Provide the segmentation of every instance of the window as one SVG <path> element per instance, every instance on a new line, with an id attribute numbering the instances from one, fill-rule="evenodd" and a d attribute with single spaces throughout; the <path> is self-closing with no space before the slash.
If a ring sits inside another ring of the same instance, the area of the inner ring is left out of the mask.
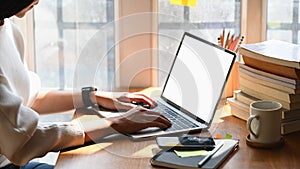
<path id="1" fill-rule="evenodd" d="M 163 83 L 165 76 L 162 75 L 169 71 L 170 63 L 176 50 L 183 31 L 188 31 L 204 37 L 215 43 L 220 33 L 223 28 L 237 35 L 242 32 L 245 37 L 244 43 L 251 43 L 261 41 L 267 39 L 279 39 L 297 44 L 300 40 L 299 27 L 299 0 L 287 0 L 283 4 L 281 0 L 256 0 L 246 1 L 242 3 L 241 0 L 213 0 L 197 1 L 197 7 L 186 7 L 170 4 L 170 0 L 158 0 L 157 3 L 159 15 L 159 65 L 160 71 L 159 78 L 159 82 Z M 114 20 L 115 8 L 118 8 L 115 0 L 44 0 L 35 8 L 34 15 L 34 24 L 35 54 L 34 61 L 29 60 L 32 69 L 32 62 L 35 62 L 34 69 L 41 78 L 43 87 L 64 89 L 71 88 L 74 80 L 74 70 L 77 62 L 88 42 L 98 33 L 99 29 L 104 27 Z M 104 86 L 108 86 L 112 80 L 115 67 L 115 55 L 114 50 L 109 50 L 108 56 L 104 64 L 109 65 L 105 70 L 99 71 L 100 80 L 98 81 Z M 105 33 L 103 36 L 107 50 L 114 44 L 115 36 L 114 32 L 109 34 Z M 31 25 L 31 19 L 28 26 L 23 25 L 24 33 Z M 241 15 L 245 15 L 243 20 L 240 19 Z M 32 43 L 32 38 L 29 37 L 29 43 Z M 31 34 L 27 34 L 24 36 L 31 36 Z M 241 11 L 241 4 L 243 8 Z"/>
<path id="2" fill-rule="evenodd" d="M 268 1 L 267 24 L 267 39 L 277 39 L 297 44 L 298 43 L 300 39 L 299 34 L 300 25 L 299 24 L 299 13 L 300 15 L 299 8 L 299 1 L 297 0 L 287 0 L 283 2 L 284 1 L 278 0 L 270 0 Z"/>
<path id="3" fill-rule="evenodd" d="M 179 42 L 184 31 L 187 31 L 206 38 L 212 42 L 217 43 L 217 39 L 220 35 L 223 29 L 225 29 L 227 34 L 228 30 L 229 31 L 237 36 L 240 32 L 240 22 L 241 4 L 240 0 L 213 0 L 197 1 L 197 7 L 187 7 L 175 5 L 171 5 L 169 0 L 159 0 L 159 60 L 160 78 L 159 82 L 163 83 L 166 76 L 166 72 L 168 72 L 171 60 L 172 60 L 177 49 Z"/>
<path id="4" fill-rule="evenodd" d="M 99 69 L 106 68 L 100 71 L 91 72 L 93 76 L 98 76 L 99 81 L 95 82 L 104 87 L 110 85 L 111 85 L 114 68 L 114 50 L 109 50 L 114 43 L 113 25 L 109 24 L 114 20 L 114 0 L 42 0 L 37 6 L 34 11 L 34 22 L 35 26 L 34 30 L 35 38 L 35 69 L 42 81 L 42 87 L 47 88 L 58 88 L 62 90 L 73 87 L 75 81 L 74 74 L 76 68 L 83 57 L 88 57 L 85 55 L 99 54 L 96 47 L 89 53 L 84 53 L 88 45 L 98 45 L 104 48 L 108 52 L 102 64 L 107 66 L 101 66 Z M 99 32 L 100 28 L 107 27 L 109 26 L 110 33 Z M 97 43 L 91 43 L 92 40 Z M 85 81 L 85 79 L 80 79 L 81 81 Z"/>

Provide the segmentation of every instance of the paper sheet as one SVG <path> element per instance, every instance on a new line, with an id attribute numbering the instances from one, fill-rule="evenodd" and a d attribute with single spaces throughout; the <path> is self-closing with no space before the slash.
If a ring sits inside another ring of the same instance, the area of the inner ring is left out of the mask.
<path id="1" fill-rule="evenodd" d="M 192 150 L 186 151 L 178 150 L 174 150 L 174 151 L 178 156 L 183 158 L 186 157 L 197 156 L 202 155 L 204 156 L 208 154 L 208 151 L 204 150 Z"/>

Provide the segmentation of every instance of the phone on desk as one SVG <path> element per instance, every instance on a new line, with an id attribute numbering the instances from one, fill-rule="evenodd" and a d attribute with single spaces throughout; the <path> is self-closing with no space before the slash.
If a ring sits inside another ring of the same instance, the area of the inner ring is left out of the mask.
<path id="1" fill-rule="evenodd" d="M 157 143 L 160 148 L 165 149 L 175 149 L 192 150 L 196 149 L 207 150 L 211 150 L 215 147 L 215 143 L 213 138 L 209 137 L 204 137 L 188 135 L 183 135 L 185 136 L 173 137 L 157 137 L 156 140 Z"/>

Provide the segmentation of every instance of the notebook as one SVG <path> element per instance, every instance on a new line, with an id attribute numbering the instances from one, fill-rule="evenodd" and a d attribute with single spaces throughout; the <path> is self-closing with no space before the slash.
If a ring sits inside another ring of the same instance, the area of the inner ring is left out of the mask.
<path id="1" fill-rule="evenodd" d="M 165 130 L 160 130 L 157 128 L 148 128 L 135 133 L 128 135 L 134 139 L 180 133 L 186 133 L 209 128 L 212 121 L 220 99 L 227 79 L 236 57 L 235 53 L 189 33 L 185 32 L 182 38 L 173 61 L 173 63 L 167 77 L 161 94 L 159 98 L 152 98 L 159 104 L 153 110 L 160 112 L 172 122 L 172 126 Z"/>
<path id="2" fill-rule="evenodd" d="M 205 159 L 205 155 L 194 156 L 188 157 L 180 157 L 173 151 L 175 150 L 162 151 L 160 152 L 152 158 L 150 162 L 154 166 L 169 167 L 167 168 L 190 169 L 198 168 L 213 169 L 218 168 L 222 163 L 223 161 L 227 159 L 230 154 L 232 154 L 233 151 L 237 149 L 239 142 L 238 140 L 230 139 L 217 139 L 215 140 L 216 144 L 224 143 L 223 144 L 223 146 L 218 150 L 216 152 L 213 156 L 206 161 L 203 165 L 199 167 L 198 164 L 204 157 Z"/>

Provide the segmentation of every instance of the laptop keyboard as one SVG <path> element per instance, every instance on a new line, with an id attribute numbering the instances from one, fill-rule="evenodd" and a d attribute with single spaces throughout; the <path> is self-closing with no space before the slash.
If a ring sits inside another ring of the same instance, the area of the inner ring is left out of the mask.
<path id="1" fill-rule="evenodd" d="M 165 130 L 166 131 L 174 131 L 178 130 L 189 129 L 197 127 L 199 127 L 200 126 L 192 122 L 184 117 L 180 115 L 176 112 L 164 105 L 160 103 L 158 103 L 159 105 L 154 109 L 157 111 L 161 113 L 167 118 L 171 121 L 172 125 L 171 127 Z"/>

